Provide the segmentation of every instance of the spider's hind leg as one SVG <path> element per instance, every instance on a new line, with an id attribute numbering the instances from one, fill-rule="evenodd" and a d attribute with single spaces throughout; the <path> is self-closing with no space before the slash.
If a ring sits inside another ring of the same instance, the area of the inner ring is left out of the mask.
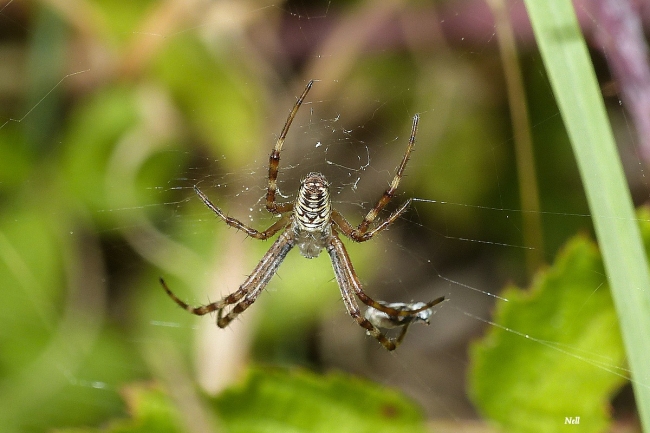
<path id="1" fill-rule="evenodd" d="M 348 310 L 348 311 L 361 327 L 365 328 L 367 333 L 375 338 L 389 351 L 395 350 L 401 343 L 406 331 L 405 332 L 406 327 L 397 339 L 389 337 L 376 327 L 369 321 L 362 316 L 359 311 L 357 306 L 355 305 L 357 311 Z"/>
<path id="2" fill-rule="evenodd" d="M 295 244 L 295 237 L 292 230 L 289 229 L 284 231 L 267 252 L 247 279 L 236 293 L 242 293 L 235 302 L 231 302 L 218 309 L 217 318 L 217 326 L 224 328 L 230 324 L 235 318 L 253 304 L 276 272 L 286 256 Z M 228 305 L 236 304 L 225 316 L 223 310 Z"/>
<path id="3" fill-rule="evenodd" d="M 327 250 L 329 254 L 342 297 L 348 312 L 362 328 L 379 341 L 387 350 L 392 351 L 401 343 L 411 323 L 415 321 L 421 321 L 428 322 L 429 313 L 425 313 L 433 306 L 443 301 L 444 296 L 428 303 L 402 304 L 389 304 L 377 302 L 365 294 L 345 248 L 334 229 L 328 241 Z M 384 318 L 380 321 L 370 319 L 361 315 L 355 295 L 367 306 L 383 314 L 372 317 Z M 402 327 L 401 332 L 397 339 L 390 338 L 383 333 L 379 327 L 387 323 L 391 327 Z"/>
<path id="4" fill-rule="evenodd" d="M 253 304 L 277 270 L 284 259 L 295 243 L 294 235 L 292 230 L 285 230 L 272 245 L 253 271 L 236 291 L 218 301 L 200 307 L 192 307 L 177 297 L 168 287 L 162 278 L 160 278 L 161 284 L 167 293 L 180 307 L 193 314 L 201 316 L 217 310 L 217 325 L 222 328 L 226 326 L 241 313 Z M 223 310 L 230 305 L 235 305 L 224 317 Z"/>
<path id="5" fill-rule="evenodd" d="M 384 333 L 370 321 L 361 314 L 359 307 L 352 293 L 347 286 L 339 281 L 342 297 L 348 313 L 357 323 L 360 326 L 365 329 L 367 334 L 370 335 L 379 341 L 386 350 L 393 351 L 400 345 L 405 333 L 405 331 L 396 339 L 389 337 Z"/>
<path id="6" fill-rule="evenodd" d="M 214 311 L 223 309 L 226 305 L 234 303 L 244 294 L 238 296 L 238 291 L 216 302 L 197 307 L 193 307 L 183 301 L 179 298 L 171 291 L 162 277 L 160 277 L 159 280 L 163 288 L 170 298 L 176 302 L 180 307 L 193 314 L 200 316 L 207 314 Z"/>
<path id="7" fill-rule="evenodd" d="M 234 306 L 229 312 L 224 315 L 224 311 L 225 307 L 218 310 L 216 323 L 219 328 L 225 328 L 235 319 L 249 307 L 253 304 L 261 292 L 262 291 L 257 291 L 246 297 Z"/>

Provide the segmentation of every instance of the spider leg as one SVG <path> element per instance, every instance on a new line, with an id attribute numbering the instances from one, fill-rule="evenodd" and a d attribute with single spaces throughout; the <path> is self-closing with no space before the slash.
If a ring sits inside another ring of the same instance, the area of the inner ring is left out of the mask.
<path id="1" fill-rule="evenodd" d="M 344 303 L 348 312 L 353 319 L 372 336 L 378 340 L 387 350 L 392 351 L 400 344 L 408 328 L 408 323 L 404 325 L 401 333 L 397 339 L 393 339 L 388 337 L 377 327 L 360 313 L 359 307 L 353 295 L 356 295 L 365 304 L 391 316 L 411 316 L 442 301 L 445 298 L 439 298 L 435 301 L 429 303 L 424 307 L 420 309 L 404 311 L 382 305 L 365 294 L 362 289 L 351 262 L 342 242 L 335 231 L 333 231 L 328 243 L 327 250 L 330 256 L 332 264 L 338 284 L 340 288 Z"/>
<path id="2" fill-rule="evenodd" d="M 220 328 L 224 328 L 240 314 L 252 305 L 276 272 L 288 253 L 293 247 L 295 243 L 294 235 L 292 230 L 285 231 L 265 254 L 253 272 L 242 285 L 248 285 L 249 287 L 245 292 L 243 299 L 236 304 L 224 317 L 223 312 L 223 308 L 219 309 L 217 319 L 217 324 Z"/>
<path id="3" fill-rule="evenodd" d="M 382 196 L 371 210 L 367 214 L 358 226 L 354 229 L 339 215 L 336 222 L 344 233 L 350 238 L 358 242 L 362 242 L 367 240 L 390 225 L 407 209 L 411 202 L 410 199 L 396 211 L 382 224 L 369 232 L 368 231 L 369 227 L 375 220 L 380 212 L 390 201 L 393 198 L 398 187 L 411 154 L 414 148 L 420 114 L 416 114 L 413 118 L 412 126 L 407 148 L 400 164 L 390 185 L 385 191 Z"/>
<path id="4" fill-rule="evenodd" d="M 345 305 L 349 315 L 363 328 L 372 336 L 378 340 L 387 350 L 391 351 L 396 349 L 400 342 L 388 337 L 383 333 L 361 314 L 359 307 L 354 297 L 354 293 L 349 280 L 344 270 L 337 266 L 334 257 L 334 250 L 328 249 L 333 263 L 336 277 L 341 293 Z"/>
<path id="5" fill-rule="evenodd" d="M 197 307 L 193 307 L 189 305 L 176 296 L 169 288 L 166 283 L 162 277 L 160 277 L 159 280 L 163 288 L 166 292 L 180 307 L 193 314 L 200 316 L 202 316 L 218 309 L 222 308 L 230 302 L 230 301 L 235 302 L 234 296 L 237 292 L 234 293 L 216 302 Z"/>
<path id="6" fill-rule="evenodd" d="M 236 317 L 253 303 L 277 271 L 282 262 L 295 243 L 294 236 L 292 230 L 287 230 L 276 240 L 262 258 L 251 274 L 236 291 L 218 301 L 198 307 L 193 307 L 181 300 L 169 289 L 164 280 L 160 278 L 161 285 L 167 293 L 180 307 L 193 314 L 201 316 L 214 311 L 218 311 L 217 325 L 222 328 L 226 326 Z M 236 304 L 226 316 L 222 318 L 222 311 L 226 306 Z"/>
<path id="7" fill-rule="evenodd" d="M 398 346 L 402 342 L 411 324 L 411 322 L 409 322 L 402 326 L 402 327 L 401 331 L 399 335 L 395 340 Z"/>
<path id="8" fill-rule="evenodd" d="M 401 310 L 393 308 L 376 301 L 365 293 L 343 243 L 340 239 L 335 231 L 333 231 L 327 248 L 336 273 L 338 268 L 344 273 L 345 279 L 349 282 L 349 286 L 354 292 L 361 302 L 370 307 L 383 312 L 392 317 L 401 317 L 412 316 L 444 301 L 444 297 L 440 297 L 427 303 L 421 308 L 410 310 Z"/>
<path id="9" fill-rule="evenodd" d="M 346 236 L 356 242 L 364 242 L 370 239 L 375 235 L 392 225 L 402 214 L 406 212 L 412 201 L 410 198 L 386 219 L 372 229 L 361 234 L 357 232 L 342 214 L 335 210 L 332 211 L 331 218 Z"/>
<path id="10" fill-rule="evenodd" d="M 279 204 L 275 202 L 275 198 L 277 189 L 277 177 L 281 151 L 289 129 L 297 112 L 313 84 L 314 80 L 308 82 L 303 92 L 297 100 L 289 114 L 284 126 L 269 157 L 269 165 L 268 186 L 266 200 L 266 207 L 268 211 L 274 214 L 278 214 L 290 211 L 292 208 L 292 203 L 287 203 Z"/>
<path id="11" fill-rule="evenodd" d="M 237 219 L 228 216 L 210 201 L 208 197 L 196 186 L 194 186 L 195 192 L 204 203 L 208 207 L 228 225 L 237 229 L 245 232 L 247 235 L 260 240 L 265 240 L 271 237 L 280 230 L 286 226 L 289 220 L 289 215 L 285 215 L 267 229 L 261 232 L 248 226 Z M 293 205 L 292 203 L 287 203 L 288 210 L 292 209 Z"/>

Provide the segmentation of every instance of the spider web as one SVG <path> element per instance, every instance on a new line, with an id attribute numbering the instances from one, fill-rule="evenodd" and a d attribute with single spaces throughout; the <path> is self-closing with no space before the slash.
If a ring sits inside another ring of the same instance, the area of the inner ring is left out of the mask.
<path id="1" fill-rule="evenodd" d="M 215 362 L 215 338 L 236 339 L 259 324 L 273 328 L 269 314 L 286 313 L 304 326 L 306 313 L 317 324 L 294 333 L 310 335 L 320 344 L 316 358 L 323 369 L 336 366 L 406 390 L 424 406 L 431 417 L 450 419 L 462 426 L 463 420 L 477 416 L 464 394 L 467 344 L 490 328 L 503 328 L 491 319 L 494 302 L 509 301 L 499 294 L 508 282 L 528 283 L 522 262 L 528 248 L 521 239 L 522 219 L 530 211 L 522 208 L 510 184 L 516 181 L 504 167 L 513 164 L 513 133 L 492 130 L 484 147 L 473 147 L 466 153 L 442 146 L 456 116 L 467 115 L 467 109 L 453 100 L 475 100 L 474 108 L 486 110 L 502 84 L 481 74 L 495 74 L 499 64 L 494 43 L 496 29 L 477 4 L 460 2 L 430 10 L 439 26 L 429 37 L 437 43 L 449 63 L 443 66 L 432 63 L 405 29 L 417 13 L 396 14 L 395 5 L 344 12 L 330 2 L 295 2 L 219 10 L 213 20 L 198 21 L 164 34 L 142 30 L 131 32 L 155 41 L 177 40 L 192 32 L 214 37 L 220 24 L 229 23 L 233 32 L 249 19 L 282 19 L 285 62 L 319 80 L 296 117 L 281 156 L 278 200 L 291 201 L 302 177 L 311 171 L 323 172 L 331 183 L 334 204 L 352 223 L 359 222 L 388 185 L 407 144 L 410 121 L 416 109 L 422 116 L 415 154 L 389 211 L 409 197 L 415 197 L 411 211 L 382 236 L 366 244 L 350 245 L 350 254 L 369 295 L 386 301 L 425 301 L 443 295 L 449 300 L 436 308 L 431 327 L 412 326 L 401 349 L 387 354 L 346 316 L 326 255 L 308 262 L 293 251 L 262 297 L 235 324 L 236 330 L 218 331 L 210 318 L 198 323 L 177 316 L 172 308 L 141 315 L 149 319 L 139 326 L 155 328 L 174 341 L 186 336 L 188 327 L 198 327 L 195 349 L 188 343 L 182 344 L 193 357 L 201 382 L 209 389 L 220 385 L 208 378 L 228 365 Z M 98 230 L 110 277 L 107 317 L 127 304 L 126 289 L 138 273 L 156 279 L 151 263 L 177 279 L 216 287 L 208 291 L 188 286 L 179 290 L 180 297 L 197 304 L 234 290 L 270 244 L 255 245 L 235 230 L 227 230 L 191 192 L 195 184 L 226 212 L 257 229 L 267 228 L 274 220 L 264 211 L 268 155 L 301 85 L 295 86 L 277 86 L 277 93 L 249 97 L 274 112 L 259 111 L 262 144 L 251 139 L 239 144 L 247 157 L 213 150 L 210 143 L 188 148 L 171 144 L 159 150 L 175 175 L 167 183 L 144 186 L 138 195 L 142 202 L 115 201 L 93 210 L 93 218 L 110 220 Z M 418 70 L 448 84 L 443 97 L 430 104 L 422 101 L 427 90 L 416 86 L 390 85 L 373 101 L 364 101 L 373 91 L 356 91 L 364 76 L 378 69 L 364 57 L 375 57 L 396 45 L 410 47 Z M 20 111 L 1 112 L 0 133 L 19 127 L 38 128 L 42 112 L 68 88 L 82 93 L 87 79 L 95 78 L 96 66 L 82 60 L 60 73 Z M 561 196 L 535 213 L 544 218 L 544 226 L 562 226 L 544 252 L 544 261 L 551 264 L 562 243 L 577 230 L 592 230 L 585 198 Z M 610 107 L 627 172 L 636 196 L 645 199 L 649 187 L 643 162 L 635 150 L 635 129 L 621 107 Z M 593 353 L 588 353 L 505 326 L 507 333 L 629 380 L 629 372 Z M 78 375 L 76 366 L 60 363 L 57 367 L 71 386 L 95 389 L 99 405 L 121 386 L 97 376 Z M 422 188 L 422 181 L 445 169 L 445 150 L 453 155 L 454 166 L 471 166 L 479 180 L 470 193 L 452 185 L 471 182 L 464 170 L 441 188 Z M 392 30 L 375 39 L 356 35 L 365 43 L 352 44 L 350 59 L 324 42 L 342 44 L 323 29 L 335 29 L 345 36 L 356 26 L 372 35 L 381 23 Z M 175 102 L 149 87 L 140 87 L 141 97 L 162 110 L 153 112 L 176 121 Z M 547 112 L 532 112 L 534 133 L 556 130 L 562 122 L 556 107 Z M 16 0 L 0 3 L 0 26 L 23 26 L 12 12 L 21 9 L 25 2 Z M 542 88 L 551 94 L 540 60 L 527 60 L 528 78 L 537 76 Z M 139 299 L 160 307 L 161 291 L 157 289 Z M 301 287 L 291 289 L 293 273 L 301 275 Z M 299 362 L 313 361 L 314 354 L 299 353 Z M 247 357 L 235 349 L 231 365 Z M 116 153 L 134 148 L 127 139 Z M 351 84 L 329 69 L 339 67 Z M 108 165 L 118 173 L 118 156 Z M 216 265 L 220 277 L 204 270 Z M 174 260 L 159 252 L 175 251 Z M 161 232 L 170 238 L 165 241 L 155 237 Z M 332 65 L 342 58 L 350 65 Z M 475 220 L 487 227 L 470 227 Z M 276 353 L 264 347 L 263 356 Z M 229 254 L 215 252 L 221 245 Z"/>

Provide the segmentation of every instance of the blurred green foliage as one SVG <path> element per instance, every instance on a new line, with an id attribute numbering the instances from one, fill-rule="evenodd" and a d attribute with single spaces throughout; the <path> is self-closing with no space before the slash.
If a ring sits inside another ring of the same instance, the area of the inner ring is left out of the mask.
<path id="1" fill-rule="evenodd" d="M 255 433 L 306 432 L 352 432 L 357 433 L 408 432 L 412 433 L 425 432 L 423 414 L 412 401 L 395 391 L 349 375 L 338 373 L 319 375 L 298 369 L 289 370 L 268 368 L 255 368 L 249 372 L 244 382 L 226 390 L 217 397 L 206 400 L 206 406 L 213 409 L 220 415 L 219 420 L 213 427 L 219 426 L 229 432 Z M 108 428 L 100 429 L 59 429 L 56 433 L 89 433 L 94 432 L 117 433 L 156 432 L 183 432 L 183 422 L 199 425 L 198 420 L 184 419 L 164 391 L 154 387 L 133 385 L 124 391 L 132 419 L 111 422 Z"/>

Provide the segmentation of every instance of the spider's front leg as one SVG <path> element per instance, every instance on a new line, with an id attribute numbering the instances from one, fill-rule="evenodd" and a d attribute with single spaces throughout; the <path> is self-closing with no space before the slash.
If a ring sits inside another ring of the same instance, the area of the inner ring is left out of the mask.
<path id="1" fill-rule="evenodd" d="M 269 157 L 269 162 L 268 185 L 266 199 L 266 207 L 268 211 L 274 214 L 280 214 L 292 210 L 291 203 L 276 203 L 277 180 L 280 158 L 280 154 L 289 129 L 300 107 L 304 101 L 315 80 L 310 80 L 300 96 L 295 103 L 289 114 L 284 126 Z"/>
<path id="2" fill-rule="evenodd" d="M 217 324 L 221 329 L 225 327 L 241 313 L 253 304 L 273 276 L 288 253 L 295 244 L 294 234 L 291 230 L 287 230 L 280 235 L 260 261 L 251 274 L 241 285 L 238 290 L 216 302 L 194 308 L 178 298 L 169 288 L 161 277 L 160 282 L 166 292 L 180 307 L 193 314 L 201 316 L 214 311 L 218 311 Z M 223 310 L 230 305 L 235 306 L 223 317 Z"/>
<path id="3" fill-rule="evenodd" d="M 333 212 L 332 218 L 337 225 L 346 236 L 355 241 L 359 242 L 363 242 L 368 240 L 376 234 L 390 226 L 393 222 L 407 210 L 412 200 L 408 200 L 395 211 L 391 214 L 389 218 L 373 229 L 369 230 L 371 226 L 381 211 L 393 198 L 403 176 L 405 169 L 415 145 L 415 142 L 419 120 L 419 114 L 416 114 L 413 118 L 412 126 L 407 148 L 390 185 L 385 191 L 381 197 L 356 228 L 352 227 L 344 217 L 337 212 Z"/>

